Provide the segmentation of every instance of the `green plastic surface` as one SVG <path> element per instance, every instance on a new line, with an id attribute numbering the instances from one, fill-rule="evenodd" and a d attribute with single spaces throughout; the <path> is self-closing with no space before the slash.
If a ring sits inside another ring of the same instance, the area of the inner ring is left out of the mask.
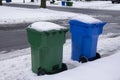
<path id="1" fill-rule="evenodd" d="M 63 45 L 64 44 L 66 39 L 65 36 L 66 32 L 69 30 L 67 29 L 57 31 L 59 30 L 54 31 L 56 30 L 50 31 L 45 31 L 41 32 L 28 28 L 27 27 L 27 32 L 28 40 L 31 46 L 31 51 L 32 67 L 32 71 L 36 73 L 37 73 L 39 68 L 41 68 L 47 73 L 53 73 L 54 71 L 54 69 L 57 65 L 57 69 L 60 69 L 62 65 Z"/>

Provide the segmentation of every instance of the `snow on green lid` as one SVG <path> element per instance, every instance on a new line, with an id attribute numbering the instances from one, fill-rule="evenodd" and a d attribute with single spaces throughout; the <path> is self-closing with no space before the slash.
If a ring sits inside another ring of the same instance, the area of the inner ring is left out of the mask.
<path id="1" fill-rule="evenodd" d="M 53 23 L 49 22 L 36 22 L 32 24 L 27 28 L 29 28 L 39 31 L 45 31 L 56 30 L 67 29 L 67 28 Z"/>

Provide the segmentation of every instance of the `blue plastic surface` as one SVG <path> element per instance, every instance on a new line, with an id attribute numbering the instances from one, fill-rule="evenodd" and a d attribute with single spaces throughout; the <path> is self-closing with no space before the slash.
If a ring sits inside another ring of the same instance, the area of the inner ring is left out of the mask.
<path id="1" fill-rule="evenodd" d="M 79 61 L 81 56 L 84 56 L 88 58 L 89 59 L 95 57 L 96 55 L 97 44 L 99 35 L 102 33 L 103 29 L 103 27 L 106 23 L 107 22 L 93 23 L 87 23 L 81 22 L 77 20 L 71 20 L 69 21 L 70 25 L 70 30 L 72 38 L 72 57 L 70 57 L 74 60 L 75 60 Z"/>
<path id="2" fill-rule="evenodd" d="M 11 0 L 6 0 L 6 2 L 11 2 Z"/>
<path id="3" fill-rule="evenodd" d="M 63 1 L 61 2 L 62 6 L 65 6 L 65 3 L 67 2 Z"/>

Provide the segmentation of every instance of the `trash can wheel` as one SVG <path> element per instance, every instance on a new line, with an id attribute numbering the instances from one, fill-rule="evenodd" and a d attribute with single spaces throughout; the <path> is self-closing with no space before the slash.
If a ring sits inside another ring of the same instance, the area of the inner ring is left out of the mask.
<path id="1" fill-rule="evenodd" d="M 62 69 L 61 70 L 63 71 L 67 70 L 67 65 L 64 63 L 62 63 Z"/>
<path id="2" fill-rule="evenodd" d="M 59 69 L 59 65 L 57 65 L 53 66 L 53 72 L 51 73 L 47 73 L 49 74 L 53 74 L 61 72 L 67 70 L 67 65 L 64 63 L 62 63 L 62 67 L 60 68 Z"/>
<path id="3" fill-rule="evenodd" d="M 111 2 L 114 4 L 114 1 Z"/>
<path id="4" fill-rule="evenodd" d="M 101 58 L 100 54 L 97 52 L 96 55 L 96 59 L 97 59 Z"/>
<path id="5" fill-rule="evenodd" d="M 89 59 L 89 61 L 93 61 L 102 57 L 100 55 L 97 51 L 96 53 L 96 56 L 92 58 Z"/>
<path id="6" fill-rule="evenodd" d="M 45 75 L 45 73 L 44 68 L 43 70 L 41 67 L 39 68 L 38 69 L 37 75 L 39 76 L 41 75 Z"/>
<path id="7" fill-rule="evenodd" d="M 59 65 L 55 65 L 53 68 L 54 72 L 56 73 L 61 72 L 67 70 L 67 65 L 64 63 L 62 63 L 62 65 L 61 69 L 59 69 Z"/>
<path id="8" fill-rule="evenodd" d="M 82 56 L 81 58 L 80 56 L 80 61 L 78 62 L 84 63 L 88 61 L 88 58 L 84 56 Z"/>

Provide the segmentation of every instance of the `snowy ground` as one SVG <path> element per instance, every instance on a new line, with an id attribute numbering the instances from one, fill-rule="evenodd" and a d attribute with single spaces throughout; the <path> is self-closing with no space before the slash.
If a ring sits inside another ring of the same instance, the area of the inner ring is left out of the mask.
<path id="1" fill-rule="evenodd" d="M 30 48 L 20 50 L 7 53 L 9 54 L 13 54 L 11 53 L 18 54 L 18 53 L 21 54 L 26 53 L 26 55 L 24 55 L 17 57 L 12 58 L 0 61 L 0 80 L 75 80 L 73 79 L 78 80 L 120 80 L 120 68 L 119 70 L 120 64 L 120 44 L 118 44 L 120 41 L 120 36 L 117 36 L 114 34 L 107 34 L 109 35 L 101 36 L 100 37 L 98 45 L 98 49 L 97 51 L 101 54 L 102 58 L 95 61 L 84 63 L 86 64 L 82 64 L 75 61 L 73 61 L 70 59 L 71 55 L 71 40 L 67 40 L 65 44 L 64 43 L 63 58 L 63 62 L 65 62 L 67 64 L 68 68 L 68 70 L 57 74 L 51 75 L 37 76 L 36 74 L 32 73 L 31 68 L 31 63 Z M 116 37 L 113 38 L 113 36 L 116 36 Z"/>
<path id="2" fill-rule="evenodd" d="M 82 0 L 83 1 L 76 0 L 72 0 L 73 2 L 73 6 L 71 7 L 80 8 L 84 8 L 93 9 L 97 9 L 110 10 L 120 10 L 120 4 L 112 4 L 112 2 L 110 1 L 87 1 L 89 2 Z M 56 1 L 55 4 L 51 4 L 49 3 L 51 2 L 47 1 L 47 6 L 55 6 L 64 7 L 66 6 L 61 6 L 61 1 L 57 0 L 54 1 Z M 26 4 L 39 5 L 40 4 L 40 0 L 35 0 L 35 3 L 30 3 L 30 0 L 24 0 L 26 1 L 25 5 Z M 23 0 L 12 0 L 13 3 L 23 3 Z M 69 8 L 70 8 L 70 7 L 69 6 Z"/>
<path id="3" fill-rule="evenodd" d="M 69 19 L 77 15 L 78 14 L 64 12 L 54 11 L 46 9 L 32 9 L 16 8 L 6 7 L 2 6 L 2 7 L 0 6 L 1 15 L 0 16 L 0 24 L 12 24 L 16 23 L 29 22 L 41 21 L 46 20 L 63 19 Z M 98 9 L 114 10 L 120 10 L 120 4 L 112 4 L 111 1 L 95 1 L 87 2 L 77 1 L 76 3 L 75 1 L 72 7 L 79 8 L 83 8 Z M 35 1 L 34 3 L 30 3 L 30 0 L 25 0 L 26 3 L 23 3 L 23 0 L 12 0 L 12 3 L 27 4 L 35 5 L 39 5 L 39 3 L 40 5 L 39 0 L 38 1 L 36 0 Z M 50 6 L 54 6 L 64 7 L 62 6 L 61 6 L 61 2 L 60 1 L 56 1 L 56 3 L 54 4 L 50 4 L 49 0 L 48 2 L 47 0 L 47 5 Z"/>
<path id="4" fill-rule="evenodd" d="M 64 19 L 68 19 L 73 17 L 77 15 L 77 14 L 65 12 L 56 11 L 45 9 L 30 9 L 22 8 L 8 7 L 0 6 L 1 15 L 0 16 L 0 24 L 13 24 L 17 23 L 32 22 L 40 21 L 51 20 Z"/>
<path id="5" fill-rule="evenodd" d="M 5 51 L 0 52 L 0 53 L 4 53 L 0 55 L 0 80 L 120 80 L 120 68 L 119 70 L 120 64 L 120 35 L 119 37 L 120 34 L 111 34 L 113 33 L 105 35 L 100 36 L 99 40 L 98 45 L 97 51 L 101 54 L 102 58 L 95 61 L 89 62 L 88 62 L 84 64 L 79 63 L 70 59 L 71 55 L 71 40 L 67 40 L 65 44 L 64 43 L 63 56 L 63 62 L 65 62 L 67 64 L 68 68 L 68 70 L 57 74 L 51 75 L 38 76 L 31 71 L 31 63 L 30 48 L 14 51 L 5 54 Z M 5 7 L 0 7 L 0 10 L 2 15 L 0 15 L 0 24 L 14 23 L 25 22 L 30 22 L 47 20 L 62 19 L 71 18 L 78 15 L 78 14 L 62 12 L 55 11 L 44 9 L 29 9 Z M 119 6 L 120 6 L 119 4 L 111 4 L 111 2 L 110 1 L 100 2 L 96 2 L 92 1 L 94 2 L 78 2 L 74 3 L 74 5 L 78 3 L 82 5 L 79 5 L 79 7 L 83 8 L 95 8 L 102 9 L 104 5 L 105 6 L 104 9 L 107 8 L 105 9 L 109 8 L 106 6 L 112 7 L 110 8 L 116 10 L 114 9 L 120 10 Z M 15 54 L 13 57 L 12 54 Z M 16 0 L 18 1 L 20 0 Z M 116 9 L 115 7 L 116 5 Z"/>

